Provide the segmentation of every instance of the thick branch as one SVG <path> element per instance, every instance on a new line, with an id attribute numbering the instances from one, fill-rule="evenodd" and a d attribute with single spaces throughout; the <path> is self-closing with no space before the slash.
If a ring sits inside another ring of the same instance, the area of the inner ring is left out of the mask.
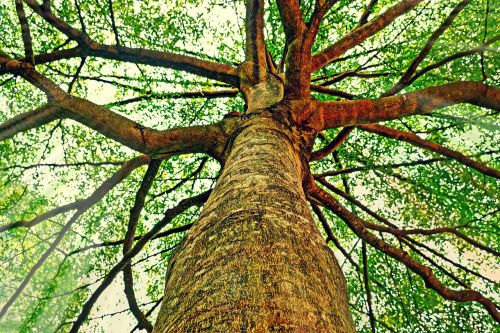
<path id="1" fill-rule="evenodd" d="M 53 104 L 58 106 L 47 106 L 17 117 L 0 126 L 0 138 L 4 139 L 12 136 L 17 133 L 39 126 L 58 118 L 69 118 L 95 130 L 100 133 L 137 151 L 150 155 L 178 154 L 183 153 L 202 152 L 214 155 L 215 146 L 224 141 L 223 124 L 213 124 L 205 126 L 193 126 L 162 131 L 145 127 L 121 115 L 89 101 L 66 93 L 54 83 L 24 63 L 0 57 L 0 65 L 20 75 L 28 81 L 48 94 Z M 28 124 L 24 120 L 29 120 Z"/>
<path id="2" fill-rule="evenodd" d="M 84 200 L 84 205 L 76 211 L 67 223 L 66 223 L 50 246 L 33 266 L 30 270 L 14 293 L 0 311 L 0 319 L 4 316 L 10 307 L 16 300 L 22 292 L 37 271 L 57 247 L 71 227 L 76 222 L 79 217 L 100 200 L 112 189 L 119 183 L 125 179 L 135 169 L 149 162 L 149 158 L 146 156 L 139 156 L 125 163 L 115 174 L 100 185 L 88 198 Z"/>
<path id="3" fill-rule="evenodd" d="M 36 128 L 49 123 L 57 119 L 63 118 L 62 114 L 57 106 L 49 104 L 47 104 L 39 108 L 19 115 L 6 121 L 0 125 L 0 141 L 3 141 L 14 136 L 18 133 L 24 132 L 34 128 Z"/>
<path id="4" fill-rule="evenodd" d="M 363 100 L 328 102 L 314 101 L 312 111 L 306 124 L 319 130 L 364 124 L 397 119 L 412 115 L 429 113 L 434 110 L 461 103 L 467 103 L 496 110 L 500 110 L 500 89 L 478 82 L 467 81 L 463 82 L 456 82 L 395 96 L 387 97 L 371 100 Z"/>
<path id="5" fill-rule="evenodd" d="M 382 252 L 402 263 L 414 272 L 422 277 L 428 287 L 433 289 L 445 299 L 461 302 L 476 301 L 482 304 L 494 319 L 500 322 L 500 315 L 494 303 L 477 291 L 469 289 L 463 290 L 454 290 L 446 287 L 437 279 L 430 268 L 421 264 L 414 259 L 406 252 L 387 243 L 369 232 L 365 225 L 366 222 L 359 217 L 348 210 L 329 194 L 322 190 L 312 183 L 310 185 L 309 194 L 315 199 L 342 219 L 349 227 L 355 233 L 366 242 Z"/>
<path id="6" fill-rule="evenodd" d="M 302 36 L 303 32 L 306 30 L 306 26 L 304 22 L 300 8 L 299 0 L 284 1 L 286 0 L 277 0 L 277 3 L 282 23 L 285 33 L 287 42 L 291 42 L 297 38 Z"/>
<path id="7" fill-rule="evenodd" d="M 368 124 L 357 126 L 361 129 L 369 132 L 374 133 L 390 138 L 406 142 L 442 155 L 455 160 L 484 174 L 496 178 L 500 178 L 500 171 L 489 167 L 480 162 L 474 160 L 461 153 L 444 147 L 434 142 L 423 139 L 412 133 L 399 130 L 376 124 Z"/>
<path id="8" fill-rule="evenodd" d="M 312 57 L 312 64 L 311 69 L 313 72 L 329 64 L 329 63 L 343 55 L 348 50 L 360 44 L 365 40 L 383 29 L 400 16 L 417 6 L 417 5 L 424 0 L 403 0 L 372 20 L 350 32 L 341 39 L 329 47 Z"/>
<path id="9" fill-rule="evenodd" d="M 267 62 L 266 55 L 266 48 L 263 29 L 264 27 L 264 0 L 250 0 L 246 2 L 246 18 L 245 22 L 246 34 L 246 60 L 254 65 L 254 72 L 250 79 L 257 82 L 263 80 L 266 75 Z"/>
<path id="10" fill-rule="evenodd" d="M 34 11 L 54 27 L 63 33 L 69 38 L 76 41 L 80 44 L 80 55 L 93 56 L 102 58 L 169 68 L 180 70 L 212 79 L 228 83 L 238 88 L 238 78 L 236 68 L 231 66 L 211 61 L 199 59 L 194 57 L 167 52 L 158 51 L 140 48 L 131 48 L 124 46 L 117 46 L 101 44 L 94 41 L 85 33 L 74 28 L 52 13 L 51 9 L 38 4 L 35 0 L 24 0 Z"/>

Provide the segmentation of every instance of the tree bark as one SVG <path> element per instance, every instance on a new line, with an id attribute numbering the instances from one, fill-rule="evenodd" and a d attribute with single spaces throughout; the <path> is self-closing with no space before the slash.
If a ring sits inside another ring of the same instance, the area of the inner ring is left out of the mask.
<path id="1" fill-rule="evenodd" d="M 235 138 L 221 175 L 200 216 L 170 261 L 167 272 L 164 300 L 153 332 L 340 332 L 345 333 L 356 332 L 348 307 L 346 283 L 337 261 L 321 236 L 310 212 L 302 186 L 303 167 L 298 146 L 292 134 L 270 116 L 256 116 L 245 123 Z"/>

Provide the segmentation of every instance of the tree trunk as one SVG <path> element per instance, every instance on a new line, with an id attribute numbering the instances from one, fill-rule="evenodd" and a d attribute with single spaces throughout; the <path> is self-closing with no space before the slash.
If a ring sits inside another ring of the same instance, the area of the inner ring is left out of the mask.
<path id="1" fill-rule="evenodd" d="M 270 117 L 256 117 L 247 121 L 235 139 L 221 175 L 199 218 L 170 261 L 167 273 L 164 300 L 153 332 L 340 332 L 344 333 L 355 332 L 353 321 L 348 309 L 346 283 L 337 261 L 321 236 L 310 213 L 302 186 L 303 171 L 298 147 L 288 130 Z"/>

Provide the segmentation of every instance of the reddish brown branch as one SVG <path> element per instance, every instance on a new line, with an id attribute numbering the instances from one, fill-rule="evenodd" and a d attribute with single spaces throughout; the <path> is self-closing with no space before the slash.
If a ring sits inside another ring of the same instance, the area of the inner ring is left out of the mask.
<path id="1" fill-rule="evenodd" d="M 349 211 L 334 198 L 311 182 L 308 191 L 309 195 L 318 201 L 325 207 L 329 209 L 346 223 L 349 227 L 355 233 L 362 239 L 380 251 L 402 263 L 414 272 L 422 277 L 425 282 L 426 286 L 434 290 L 445 299 L 461 302 L 477 301 L 485 307 L 485 308 L 496 321 L 500 322 L 500 314 L 493 302 L 477 291 L 469 289 L 461 290 L 454 290 L 446 287 L 437 279 L 430 268 L 421 264 L 414 259 L 406 252 L 387 243 L 374 235 L 365 227 L 366 221 Z"/>
<path id="2" fill-rule="evenodd" d="M 372 20 L 350 32 L 341 39 L 329 47 L 312 57 L 312 62 L 311 69 L 313 72 L 329 64 L 329 63 L 343 55 L 348 50 L 360 44 L 365 40 L 383 29 L 400 16 L 417 6 L 417 5 L 424 0 L 403 0 Z"/>
<path id="3" fill-rule="evenodd" d="M 482 163 L 474 160 L 461 153 L 444 147 L 434 142 L 423 139 L 412 133 L 394 129 L 382 125 L 372 124 L 367 124 L 358 126 L 360 129 L 386 137 L 410 143 L 414 145 L 442 155 L 457 161 L 486 175 L 496 178 L 500 178 L 500 171 L 489 167 Z"/>
<path id="4" fill-rule="evenodd" d="M 257 82 L 263 80 L 266 75 L 267 62 L 266 53 L 266 48 L 263 29 L 264 27 L 264 0 L 250 0 L 246 2 L 246 17 L 245 21 L 246 35 L 246 61 L 253 64 L 254 70 L 249 78 L 253 81 Z"/>
<path id="5" fill-rule="evenodd" d="M 145 127 L 119 114 L 84 99 L 68 94 L 51 81 L 24 63 L 0 56 L 0 66 L 20 75 L 25 79 L 46 93 L 50 98 L 53 104 L 15 118 L 0 126 L 0 138 L 4 139 L 59 118 L 70 118 L 112 139 L 140 152 L 150 155 L 163 155 L 200 152 L 216 155 L 214 149 L 225 141 L 225 127 L 230 123 L 237 123 L 239 119 L 227 120 L 222 124 L 218 123 L 205 126 L 195 126 L 162 131 Z"/>
<path id="6" fill-rule="evenodd" d="M 306 28 L 302 15 L 299 2 L 298 0 L 292 0 L 288 1 L 282 0 L 277 0 L 277 3 L 280 14 L 282 25 L 283 25 L 287 41 L 291 42 L 297 38 L 302 36 Z"/>
<path id="7" fill-rule="evenodd" d="M 319 160 L 324 158 L 335 151 L 347 138 L 354 128 L 355 127 L 344 127 L 330 143 L 324 147 L 316 151 L 311 153 L 310 160 L 310 161 L 314 161 Z"/>
<path id="8" fill-rule="evenodd" d="M 434 110 L 461 103 L 468 103 L 496 110 L 500 109 L 500 89 L 480 82 L 466 81 L 446 84 L 400 95 L 369 100 L 363 100 L 328 102 L 314 101 L 311 114 L 305 124 L 320 130 L 339 127 L 351 126 L 403 118 L 412 115 L 429 113 Z"/>

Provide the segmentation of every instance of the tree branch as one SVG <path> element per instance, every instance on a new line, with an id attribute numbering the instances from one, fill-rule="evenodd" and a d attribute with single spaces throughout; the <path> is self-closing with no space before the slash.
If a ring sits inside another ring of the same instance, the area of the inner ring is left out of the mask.
<path id="1" fill-rule="evenodd" d="M 0 57 L 0 66 L 20 75 L 25 79 L 48 94 L 51 104 L 29 113 L 24 114 L 13 119 L 0 126 L 0 138 L 5 139 L 18 133 L 47 123 L 55 119 L 70 118 L 130 148 L 148 155 L 162 155 L 201 152 L 217 155 L 213 150 L 225 140 L 224 127 L 230 123 L 238 122 L 238 120 L 227 120 L 223 122 L 204 126 L 181 127 L 163 131 L 145 127 L 119 114 L 84 99 L 70 95 L 32 68 L 18 61 L 6 58 Z"/>
<path id="2" fill-rule="evenodd" d="M 340 243 L 334 235 L 325 217 L 318 206 L 314 202 L 310 202 L 312 208 L 318 219 L 321 223 L 327 235 L 326 243 L 327 243 L 331 240 L 335 246 L 353 266 L 358 271 L 362 271 L 358 264 L 354 261 L 347 251 L 342 247 Z"/>
<path id="3" fill-rule="evenodd" d="M 320 130 L 339 127 L 351 126 L 403 118 L 407 116 L 429 113 L 434 110 L 461 103 L 467 103 L 496 110 L 500 110 L 500 89 L 480 82 L 470 81 L 465 81 L 446 84 L 400 95 L 369 100 L 363 100 L 328 102 L 313 101 L 312 112 L 304 124 Z"/>
<path id="4" fill-rule="evenodd" d="M 33 49 L 32 44 L 32 40 L 29 26 L 23 6 L 22 0 L 15 0 L 15 5 L 18 18 L 20 23 L 25 53 L 25 58 L 27 62 L 34 66 L 35 64 Z"/>
<path id="5" fill-rule="evenodd" d="M 368 22 L 368 18 L 376 5 L 377 5 L 378 1 L 379 0 L 370 0 L 370 1 L 363 12 L 360 18 L 358 23 L 358 27 L 362 26 Z"/>
<path id="6" fill-rule="evenodd" d="M 362 250 L 363 272 L 363 277 L 364 285 L 366 293 L 366 299 L 368 308 L 368 312 L 370 320 L 370 325 L 372 333 L 375 333 L 375 317 L 373 312 L 372 305 L 371 292 L 369 282 L 368 264 L 367 255 L 366 242 L 362 241 Z"/>
<path id="7" fill-rule="evenodd" d="M 19 115 L 6 121 L 0 125 L 0 142 L 12 137 L 18 133 L 24 132 L 47 124 L 55 120 L 63 118 L 63 115 L 57 106 L 50 104 L 46 104 L 46 105 L 31 111 Z"/>
<path id="8" fill-rule="evenodd" d="M 324 158 L 335 151 L 347 138 L 354 128 L 355 127 L 349 126 L 351 127 L 344 127 L 330 143 L 324 147 L 316 151 L 312 152 L 309 160 L 311 161 L 315 161 L 320 160 Z"/>
<path id="9" fill-rule="evenodd" d="M 411 78 L 417 69 L 419 65 L 425 58 L 431 50 L 438 39 L 451 25 L 457 16 L 465 7 L 471 0 L 463 0 L 459 3 L 458 3 L 448 16 L 443 22 L 431 35 L 427 41 L 425 45 L 418 55 L 413 60 L 398 82 L 391 88 L 386 91 L 382 96 L 390 96 L 395 94 L 403 89 Z"/>
<path id="10" fill-rule="evenodd" d="M 49 8 L 39 4 L 34 0 L 24 0 L 34 11 L 54 27 L 63 33 L 69 38 L 78 42 L 80 46 L 78 53 L 81 55 L 98 57 L 109 59 L 169 68 L 180 70 L 212 79 L 228 83 L 236 87 L 239 85 L 239 81 L 236 68 L 231 66 L 211 61 L 199 59 L 194 57 L 167 52 L 158 51 L 141 48 L 130 48 L 121 45 L 117 46 L 101 44 L 91 39 L 87 34 L 72 27 L 55 15 Z M 65 52 L 66 57 L 73 53 Z"/>
<path id="11" fill-rule="evenodd" d="M 134 205 L 131 210 L 126 234 L 123 246 L 123 253 L 125 256 L 132 246 L 140 214 L 144 206 L 146 196 L 150 189 L 161 164 L 161 160 L 152 160 L 150 163 L 139 189 L 136 194 Z M 135 296 L 133 285 L 133 277 L 132 268 L 129 261 L 123 268 L 124 286 L 125 293 L 132 313 L 136 318 L 141 329 L 145 329 L 149 332 L 152 332 L 153 328 L 152 324 L 147 319 L 140 309 Z"/>
<path id="12" fill-rule="evenodd" d="M 423 139 L 412 133 L 394 129 L 385 126 L 374 124 L 367 124 L 358 126 L 360 129 L 386 137 L 410 143 L 414 145 L 442 155 L 457 161 L 464 165 L 472 168 L 486 175 L 499 179 L 500 177 L 500 171 L 489 167 L 468 157 L 461 153 L 444 147 L 434 142 Z"/>
<path id="13" fill-rule="evenodd" d="M 383 29 L 400 16 L 417 6 L 417 5 L 424 0 L 403 0 L 372 20 L 350 32 L 341 39 L 329 47 L 322 51 L 312 57 L 311 71 L 313 72 L 329 64 L 329 63 L 343 55 L 348 50 L 360 44 L 365 40 Z"/>
<path id="14" fill-rule="evenodd" d="M 312 182 L 308 190 L 309 195 L 338 216 L 348 225 L 350 229 L 362 239 L 380 251 L 397 260 L 422 277 L 425 282 L 426 286 L 434 290 L 445 299 L 460 302 L 476 301 L 483 305 L 493 318 L 500 323 L 500 315 L 494 303 L 477 291 L 469 289 L 461 290 L 454 290 L 446 287 L 437 279 L 430 268 L 419 263 L 405 252 L 387 243 L 369 232 L 365 226 L 366 222 L 348 210 L 329 194 L 318 187 Z"/>
<path id="15" fill-rule="evenodd" d="M 267 66 L 266 49 L 263 30 L 264 26 L 264 0 L 250 0 L 246 2 L 246 17 L 245 21 L 246 35 L 246 53 L 245 51 L 246 61 L 253 64 L 254 70 L 250 77 L 252 81 L 258 82 L 265 79 Z"/>
<path id="16" fill-rule="evenodd" d="M 125 179 L 135 169 L 149 162 L 149 157 L 145 156 L 140 156 L 126 162 L 123 166 L 108 179 L 101 184 L 88 198 L 83 201 L 84 203 L 74 214 L 64 226 L 58 234 L 56 238 L 49 247 L 32 267 L 19 286 L 0 311 L 0 318 L 3 317 L 22 292 L 37 271 L 57 247 L 71 227 L 76 222 L 79 217 L 100 200 L 112 189 L 119 183 Z"/>
<path id="17" fill-rule="evenodd" d="M 281 21 L 284 28 L 285 33 L 287 42 L 291 43 L 294 40 L 299 37 L 302 37 L 302 35 L 306 29 L 306 26 L 304 22 L 300 8 L 299 0 L 284 1 L 286 0 L 277 0 L 278 9 L 280 13 Z"/>
<path id="18" fill-rule="evenodd" d="M 138 240 L 135 246 L 130 249 L 123 257 L 109 272 L 99 286 L 85 303 L 77 319 L 74 323 L 69 333 L 76 333 L 87 318 L 93 306 L 101 294 L 111 283 L 116 276 L 131 259 L 138 254 L 147 243 L 165 226 L 175 217 L 191 207 L 197 205 L 201 205 L 209 197 L 210 190 L 199 195 L 183 200 L 176 206 L 166 211 L 166 212 L 162 220 L 157 223 L 151 230 Z"/>
<path id="19" fill-rule="evenodd" d="M 366 171 L 389 168 L 394 169 L 402 167 L 412 166 L 419 165 L 426 165 L 438 162 L 449 160 L 448 158 L 441 157 L 443 158 L 433 158 L 429 159 L 398 163 L 393 164 L 375 165 L 355 167 L 338 170 L 329 171 L 319 174 L 314 175 L 315 178 L 321 178 L 351 173 L 355 172 Z"/>

